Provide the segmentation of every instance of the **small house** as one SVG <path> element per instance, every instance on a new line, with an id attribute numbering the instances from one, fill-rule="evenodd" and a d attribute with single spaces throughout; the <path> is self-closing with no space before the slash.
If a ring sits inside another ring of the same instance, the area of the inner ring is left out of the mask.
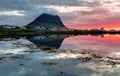
<path id="1" fill-rule="evenodd" d="M 2 28 L 5 29 L 13 29 L 17 27 L 17 26 L 6 25 L 2 25 Z"/>

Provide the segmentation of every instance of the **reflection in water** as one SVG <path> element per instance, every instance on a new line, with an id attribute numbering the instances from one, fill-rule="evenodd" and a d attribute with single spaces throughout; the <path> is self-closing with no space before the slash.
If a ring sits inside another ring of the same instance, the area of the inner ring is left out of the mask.
<path id="1" fill-rule="evenodd" d="M 118 35 L 104 35 L 104 37 L 98 36 L 74 36 L 70 37 L 66 35 L 50 35 L 48 36 L 21 37 L 2 37 L 0 43 L 0 76 L 120 76 L 120 71 L 119 73 L 120 67 L 120 36 Z M 48 51 L 43 51 L 46 50 Z"/>
<path id="2" fill-rule="evenodd" d="M 64 39 L 65 38 L 69 35 L 50 35 L 48 36 L 36 36 L 29 38 L 27 38 L 28 40 L 32 42 L 38 47 L 44 50 L 57 49 L 60 47 Z"/>
<path id="3" fill-rule="evenodd" d="M 99 36 L 77 36 L 66 38 L 59 49 L 71 49 L 75 50 L 84 51 L 95 53 L 98 53 L 108 55 L 112 55 L 116 57 L 116 56 L 120 57 L 119 52 L 120 54 L 119 46 L 120 48 L 120 36 L 118 35 L 104 35 L 104 38 L 103 38 Z"/>

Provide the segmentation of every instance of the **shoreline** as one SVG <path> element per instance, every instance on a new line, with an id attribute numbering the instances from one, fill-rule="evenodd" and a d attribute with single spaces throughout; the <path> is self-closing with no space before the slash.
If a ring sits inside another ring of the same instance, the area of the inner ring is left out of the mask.
<path id="1" fill-rule="evenodd" d="M 0 36 L 6 36 L 4 35 L 11 36 L 16 36 L 16 35 L 20 36 L 29 35 L 27 36 L 32 35 L 54 35 L 52 34 L 56 35 L 54 34 L 61 35 L 67 35 L 65 34 L 69 35 L 73 34 L 71 35 L 98 35 L 111 34 L 120 34 L 120 32 L 116 31 L 110 32 L 112 31 L 98 31 L 100 30 L 96 31 L 83 31 L 79 30 L 81 31 L 0 31 Z"/>

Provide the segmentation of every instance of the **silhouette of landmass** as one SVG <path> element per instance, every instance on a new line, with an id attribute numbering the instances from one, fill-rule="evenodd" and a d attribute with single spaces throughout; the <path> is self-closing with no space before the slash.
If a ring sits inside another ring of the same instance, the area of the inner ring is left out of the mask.
<path id="1" fill-rule="evenodd" d="M 28 37 L 27 39 L 33 43 L 38 47 L 44 50 L 57 49 L 60 47 L 63 41 L 67 36 L 68 38 L 68 35 L 51 35 L 47 36 L 33 36 L 30 38 Z"/>
<path id="2" fill-rule="evenodd" d="M 32 22 L 27 25 L 28 26 L 34 27 L 37 26 L 46 27 L 44 28 L 50 29 L 56 27 L 65 27 L 60 18 L 58 15 L 53 15 L 44 13 L 38 17 Z"/>

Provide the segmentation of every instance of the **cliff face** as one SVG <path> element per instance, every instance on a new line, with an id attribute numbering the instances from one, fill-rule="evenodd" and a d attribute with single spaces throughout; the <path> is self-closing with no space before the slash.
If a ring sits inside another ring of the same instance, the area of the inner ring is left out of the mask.
<path id="1" fill-rule="evenodd" d="M 41 15 L 32 22 L 27 25 L 28 26 L 43 26 L 47 28 L 48 29 L 50 29 L 56 27 L 65 27 L 62 22 L 59 16 L 55 15 L 53 15 L 44 13 Z"/>

